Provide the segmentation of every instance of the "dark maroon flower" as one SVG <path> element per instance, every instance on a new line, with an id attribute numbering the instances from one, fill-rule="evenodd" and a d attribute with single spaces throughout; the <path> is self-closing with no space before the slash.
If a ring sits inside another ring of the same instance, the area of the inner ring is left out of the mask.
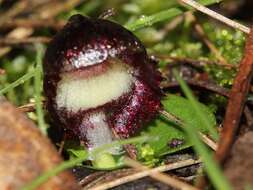
<path id="1" fill-rule="evenodd" d="M 117 24 L 107 20 L 86 18 L 80 15 L 76 15 L 71 17 L 67 24 L 54 38 L 49 45 L 46 52 L 44 60 L 44 91 L 47 98 L 47 107 L 52 117 L 59 126 L 72 131 L 83 141 L 91 148 L 96 147 L 102 144 L 111 142 L 113 138 L 111 127 L 122 138 L 126 138 L 135 133 L 140 128 L 143 123 L 148 121 L 153 118 L 161 106 L 160 101 L 162 93 L 159 87 L 161 78 L 159 73 L 155 68 L 155 62 L 148 57 L 145 48 L 137 38 L 129 31 Z"/>

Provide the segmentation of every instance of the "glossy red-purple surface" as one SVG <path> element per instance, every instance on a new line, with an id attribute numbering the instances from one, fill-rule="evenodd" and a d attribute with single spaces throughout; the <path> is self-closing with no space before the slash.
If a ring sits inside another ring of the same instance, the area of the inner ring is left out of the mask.
<path id="1" fill-rule="evenodd" d="M 81 140 L 86 141 L 86 136 L 82 129 L 90 126 L 81 125 L 84 118 L 89 117 L 90 112 L 96 110 L 102 110 L 106 115 L 108 124 L 115 129 L 119 136 L 126 138 L 134 134 L 141 126 L 145 122 L 147 122 L 153 118 L 161 106 L 160 101 L 162 94 L 159 86 L 161 78 L 160 73 L 156 70 L 154 61 L 150 59 L 147 55 L 145 48 L 137 38 L 129 31 L 118 24 L 107 20 L 86 18 L 80 15 L 71 16 L 71 18 L 67 24 L 53 39 L 47 49 L 44 60 L 44 92 L 47 99 L 47 107 L 51 116 L 58 125 L 73 131 Z M 57 85 L 60 80 L 60 73 L 72 73 L 78 77 L 77 72 L 89 70 L 89 75 L 98 72 L 103 71 L 103 65 L 107 65 L 110 59 L 119 60 L 132 68 L 132 74 L 135 79 L 131 92 L 124 94 L 118 99 L 96 108 L 85 110 L 81 110 L 75 113 L 62 109 L 58 108 L 55 102 Z"/>

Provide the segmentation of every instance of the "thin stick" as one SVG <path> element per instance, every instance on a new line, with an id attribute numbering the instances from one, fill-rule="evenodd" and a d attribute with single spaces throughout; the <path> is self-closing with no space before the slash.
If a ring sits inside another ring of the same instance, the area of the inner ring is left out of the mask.
<path id="1" fill-rule="evenodd" d="M 22 112 L 31 112 L 35 111 L 35 103 L 33 102 L 31 103 L 29 103 L 18 107 L 17 109 Z"/>
<path id="2" fill-rule="evenodd" d="M 206 135 L 200 132 L 199 133 L 199 134 L 201 138 L 202 141 L 215 151 L 216 151 L 218 146 L 217 143 L 216 143 Z"/>
<path id="3" fill-rule="evenodd" d="M 14 17 L 20 13 L 27 7 L 28 3 L 28 1 L 26 0 L 22 0 L 24 1 L 17 1 L 12 7 L 2 14 L 0 16 L 0 26 L 8 20 L 12 19 Z"/>
<path id="4" fill-rule="evenodd" d="M 6 35 L 5 36 L 6 38 L 21 39 L 26 38 L 32 34 L 33 33 L 33 29 L 29 28 L 18 27 L 12 30 Z M 12 47 L 10 46 L 2 46 L 4 47 L 0 47 L 0 57 L 1 57 L 8 53 L 12 50 Z"/>
<path id="5" fill-rule="evenodd" d="M 66 136 L 64 134 L 64 136 L 60 143 L 58 151 L 58 154 L 61 155 L 63 151 L 65 143 Z"/>
<path id="6" fill-rule="evenodd" d="M 52 39 L 47 37 L 42 36 L 38 36 L 36 37 L 29 37 L 21 39 L 9 38 L 0 38 L 0 45 L 15 45 L 20 44 L 37 43 L 47 43 Z"/>
<path id="7" fill-rule="evenodd" d="M 29 19 L 17 18 L 15 19 L 9 20 L 4 23 L 1 28 L 5 28 L 20 27 L 33 28 L 37 28 L 48 27 L 53 28 L 58 30 L 62 28 L 66 23 L 67 22 L 63 20 L 49 19 Z"/>
<path id="8" fill-rule="evenodd" d="M 188 79 L 184 81 L 189 85 L 199 87 L 204 89 L 218 94 L 227 97 L 229 97 L 229 89 L 223 87 L 215 84 L 208 81 L 201 80 L 189 79 Z M 180 86 L 179 85 L 177 81 L 167 82 L 169 81 L 165 81 L 161 83 L 161 85 L 162 89 L 166 89 L 168 88 Z"/>
<path id="9" fill-rule="evenodd" d="M 250 28 L 243 25 L 228 18 L 212 10 L 207 8 L 204 6 L 193 0 L 179 0 L 186 4 L 200 11 L 201 12 L 206 14 L 228 25 L 229 26 L 234 27 L 232 28 L 238 29 L 243 32 L 249 34 L 250 32 Z"/>
<path id="10" fill-rule="evenodd" d="M 205 65 L 209 64 L 222 65 L 222 64 L 217 62 L 206 60 L 201 60 L 193 59 L 186 57 L 180 57 L 164 55 L 159 54 L 155 54 L 155 58 L 156 57 L 163 60 L 168 61 L 173 61 L 181 63 L 187 63 L 193 65 L 195 67 L 203 67 Z M 236 68 L 238 66 L 231 64 L 230 63 L 230 67 L 232 67 Z"/>
<path id="11" fill-rule="evenodd" d="M 70 1 L 66 1 L 63 3 L 59 2 L 56 7 L 56 3 L 53 1 L 52 0 L 49 8 L 48 4 L 49 6 L 49 2 L 46 1 L 46 4 L 43 0 L 44 3 L 36 3 L 39 9 L 35 9 L 37 10 L 33 13 L 35 14 L 30 14 L 33 18 L 46 19 L 52 19 L 61 12 L 66 11 L 67 11 L 78 5 L 81 1 L 79 0 L 68 0 Z M 5 47 L 1 47 L 0 50 L 0 57 L 1 57 L 10 52 L 12 48 L 11 46 L 7 46 Z M 0 18 L 0 25 L 5 24 L 5 22 L 9 21 L 11 19 L 5 19 L 7 18 L 3 17 L 5 20 L 3 23 Z M 33 32 L 31 34 L 27 34 L 23 37 L 28 38 Z M 14 31 L 20 28 L 20 27 L 17 28 L 13 30 Z M 16 15 L 12 14 L 12 18 L 13 17 Z M 35 42 L 36 40 L 35 41 L 30 39 L 32 42 Z M 45 41 L 42 40 L 44 43 L 46 40 Z M 10 33 L 12 33 L 11 31 Z"/>
<path id="12" fill-rule="evenodd" d="M 150 175 L 153 174 L 157 175 L 157 172 L 161 172 L 168 171 L 184 167 L 200 163 L 202 162 L 200 160 L 186 159 L 188 160 L 181 161 L 174 163 L 157 167 L 152 169 L 146 169 L 142 171 L 137 172 L 133 174 L 122 177 L 112 181 L 111 182 L 102 184 L 89 189 L 90 190 L 103 190 L 111 188 L 119 185 L 133 181 Z M 192 187 L 191 185 L 190 187 Z M 196 189 L 195 187 L 194 189 Z"/>
<path id="13" fill-rule="evenodd" d="M 54 17 L 58 15 L 59 13 L 64 12 L 65 12 L 72 9 L 77 6 L 81 3 L 81 0 L 69 0 L 62 2 L 58 1 L 58 3 L 56 3 L 53 1 L 52 0 L 50 5 L 50 3 L 45 4 L 45 6 L 41 6 L 41 8 L 35 13 L 39 15 L 35 15 L 38 16 L 43 19 L 53 18 Z"/>
<path id="14" fill-rule="evenodd" d="M 77 183 L 82 187 L 86 187 L 91 184 L 95 182 L 100 179 L 106 175 L 108 175 L 109 172 L 103 171 L 97 171 L 97 172 L 89 174 L 90 175 L 86 176 Z M 111 173 L 110 171 L 110 174 L 114 172 L 116 171 L 112 171 Z"/>
<path id="15" fill-rule="evenodd" d="M 160 115 L 161 114 L 169 120 L 174 122 L 180 126 L 185 127 L 187 127 L 181 120 L 174 115 L 164 110 L 159 111 Z M 201 138 L 202 141 L 207 145 L 214 150 L 218 149 L 217 148 L 217 144 L 214 141 L 204 134 L 200 132 L 199 133 L 199 134 Z"/>
<path id="16" fill-rule="evenodd" d="M 156 173 L 150 174 L 150 177 L 166 184 L 172 187 L 174 187 L 178 189 L 184 189 L 193 190 L 197 190 L 197 188 L 183 181 L 182 181 L 174 176 L 175 177 L 170 176 L 160 172 L 158 172 Z M 135 168 L 139 170 L 145 171 L 149 170 L 149 168 L 136 161 L 129 158 L 125 158 L 125 161 L 126 165 L 131 166 L 129 167 Z"/>

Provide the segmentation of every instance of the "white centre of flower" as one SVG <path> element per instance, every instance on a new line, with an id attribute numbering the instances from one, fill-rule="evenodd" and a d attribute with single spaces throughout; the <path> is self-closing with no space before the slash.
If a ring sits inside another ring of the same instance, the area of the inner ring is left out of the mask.
<path id="1" fill-rule="evenodd" d="M 86 110 L 91 108 L 95 108 L 101 106 L 118 98 L 122 95 L 129 92 L 134 81 L 134 77 L 130 73 L 129 69 L 124 65 L 120 63 L 113 63 L 104 73 L 88 78 L 74 79 L 66 75 L 62 75 L 62 80 L 58 83 L 56 101 L 58 108 L 65 108 L 70 111 L 76 112 L 80 110 Z"/>

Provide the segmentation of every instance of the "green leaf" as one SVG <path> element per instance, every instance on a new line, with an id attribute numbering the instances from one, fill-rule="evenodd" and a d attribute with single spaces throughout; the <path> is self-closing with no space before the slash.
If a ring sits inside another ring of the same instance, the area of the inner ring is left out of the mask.
<path id="1" fill-rule="evenodd" d="M 178 96 L 170 94 L 162 101 L 165 110 L 170 113 L 176 116 L 187 124 L 193 126 L 197 127 L 199 130 L 206 133 L 208 130 L 205 126 L 201 125 L 201 122 L 200 118 L 196 116 L 196 112 L 195 111 L 192 107 L 192 105 L 188 99 Z M 214 115 L 210 110 L 208 107 L 203 104 L 198 102 L 198 106 L 199 106 L 203 114 L 204 116 L 205 114 L 205 119 L 209 121 L 214 128 L 216 125 L 216 119 Z"/>
<path id="2" fill-rule="evenodd" d="M 142 16 L 134 22 L 126 25 L 125 27 L 132 31 L 134 31 L 141 28 L 149 26 L 151 26 L 155 23 L 165 20 L 170 19 L 179 15 L 183 13 L 183 11 L 179 9 L 175 8 L 170 8 L 170 9 L 156 13 L 150 16 Z"/>
<path id="3" fill-rule="evenodd" d="M 165 20 L 169 20 L 177 16 L 182 14 L 186 11 L 185 7 L 179 7 L 175 8 L 172 8 L 156 13 L 149 16 L 142 15 L 140 18 L 135 21 L 131 23 L 126 24 L 125 27 L 130 30 L 133 31 L 140 29 L 144 27 L 150 26 L 154 24 L 155 23 L 160 22 Z M 208 5 L 220 2 L 220 0 L 199 0 L 201 1 L 197 1 L 203 5 Z M 193 9 L 191 8 L 189 7 L 189 9 Z"/>
<path id="4" fill-rule="evenodd" d="M 66 140 L 64 146 L 64 148 L 67 152 L 71 159 L 72 158 L 81 158 L 88 153 L 87 149 L 82 145 L 80 145 L 78 141 L 70 140 Z"/>
<path id="5" fill-rule="evenodd" d="M 117 167 L 120 163 L 119 164 L 115 161 L 114 156 L 106 152 L 103 152 L 98 155 L 92 160 L 92 164 L 94 168 L 100 170 L 113 168 Z M 72 144 L 73 147 L 71 148 L 69 148 L 66 149 L 69 154 L 69 155 L 71 159 L 76 158 L 81 158 L 85 157 L 86 154 L 87 156 L 87 149 L 83 146 L 80 145 L 78 146 L 74 144 L 76 143 L 69 143 L 68 146 L 70 147 L 71 145 Z M 80 166 L 83 164 L 79 163 L 77 164 Z"/>
<path id="6" fill-rule="evenodd" d="M 187 148 L 191 146 L 192 145 L 185 141 L 185 136 L 184 132 L 175 125 L 172 123 L 167 122 L 167 121 L 162 118 L 158 118 L 149 125 L 148 128 L 142 133 L 147 134 L 154 135 L 159 137 L 159 141 L 151 141 L 147 143 L 154 152 L 153 156 L 160 156 L 166 154 L 171 153 Z M 173 147 L 169 145 L 176 141 L 181 141 L 180 145 Z M 144 154 L 142 152 L 142 148 L 143 147 L 139 148 L 140 154 Z M 147 146 L 146 143 L 144 147 Z"/>
<path id="7" fill-rule="evenodd" d="M 173 123 L 166 120 L 165 118 L 159 117 L 150 124 L 142 133 L 147 134 L 153 136 L 158 136 L 160 141 L 149 141 L 148 144 L 153 150 L 155 152 L 154 155 L 159 156 L 166 154 L 171 153 L 190 147 L 192 144 L 188 141 L 184 131 L 178 126 Z M 207 134 L 208 130 L 205 126 L 202 126 L 199 117 L 196 116 L 196 112 L 192 108 L 190 101 L 182 97 L 174 95 L 169 94 L 163 99 L 162 103 L 166 111 L 174 115 L 188 125 L 196 127 L 198 131 Z M 213 127 L 216 126 L 216 120 L 214 114 L 210 111 L 208 107 L 203 104 L 199 103 L 200 108 L 203 113 L 208 121 L 212 123 Z M 139 148 L 140 152 L 143 149 Z"/>
<path id="8" fill-rule="evenodd" d="M 67 151 L 71 156 L 72 157 L 80 157 L 78 158 L 84 157 L 87 153 L 87 152 L 84 147 L 81 146 L 75 149 L 74 148 L 72 149 L 67 149 Z"/>
<path id="9" fill-rule="evenodd" d="M 104 169 L 108 169 L 117 167 L 117 163 L 114 158 L 110 153 L 104 152 L 96 156 L 92 162 L 93 166 L 99 168 Z"/>

